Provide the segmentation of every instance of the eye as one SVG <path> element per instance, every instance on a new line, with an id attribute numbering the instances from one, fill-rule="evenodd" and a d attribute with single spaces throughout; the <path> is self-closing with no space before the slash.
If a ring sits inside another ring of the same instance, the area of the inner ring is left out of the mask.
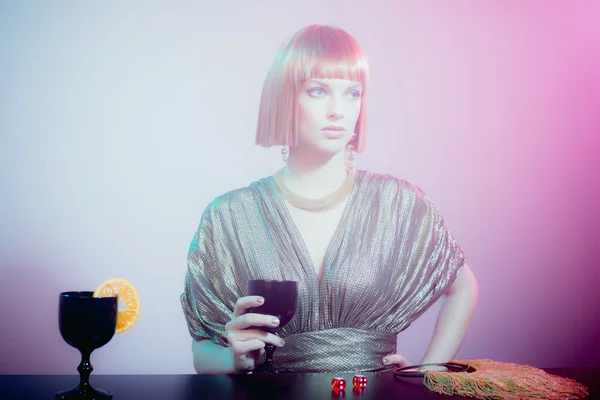
<path id="1" fill-rule="evenodd" d="M 325 91 L 321 88 L 318 87 L 316 88 L 311 89 L 307 92 L 313 97 L 322 97 L 325 95 Z"/>
<path id="2" fill-rule="evenodd" d="M 350 98 L 355 100 L 360 98 L 362 93 L 360 91 L 354 90 L 349 93 Z"/>

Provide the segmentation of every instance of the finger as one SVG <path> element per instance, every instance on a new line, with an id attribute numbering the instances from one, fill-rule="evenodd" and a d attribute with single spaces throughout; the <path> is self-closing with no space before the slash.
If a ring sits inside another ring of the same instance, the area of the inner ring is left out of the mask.
<path id="1" fill-rule="evenodd" d="M 234 352 L 234 356 L 243 359 L 247 357 L 247 353 L 254 351 L 263 349 L 265 347 L 265 343 L 258 339 L 249 339 L 251 340 L 233 342 L 232 347 Z"/>
<path id="2" fill-rule="evenodd" d="M 252 365 L 254 366 L 258 365 L 260 358 L 260 357 L 265 351 L 264 349 L 260 349 L 258 350 L 253 350 L 246 354 L 246 356 L 248 360 L 252 360 Z M 255 369 L 251 367 L 250 366 L 249 370 Z"/>
<path id="3" fill-rule="evenodd" d="M 276 317 L 268 315 L 252 313 L 248 313 L 235 317 L 225 325 L 226 330 L 238 330 L 245 329 L 251 327 L 277 327 L 280 322 Z"/>
<path id="4" fill-rule="evenodd" d="M 230 331 L 228 337 L 230 342 L 242 341 L 246 341 L 256 339 L 263 341 L 261 342 L 272 344 L 278 347 L 282 347 L 285 343 L 283 339 L 273 334 L 263 331 L 256 329 L 251 329 L 247 330 L 238 330 Z"/>
<path id="5" fill-rule="evenodd" d="M 264 299 L 260 296 L 246 296 L 238 299 L 235 304 L 233 316 L 237 317 L 244 314 L 247 308 L 254 307 L 258 307 L 264 304 Z"/>
<path id="6" fill-rule="evenodd" d="M 391 354 L 386 356 L 382 359 L 383 363 L 387 365 L 392 364 L 396 364 L 402 367 L 413 365 L 407 358 L 400 354 Z"/>
<path id="7" fill-rule="evenodd" d="M 252 371 L 257 364 L 258 359 L 255 355 L 256 353 L 260 354 L 261 351 L 264 351 L 264 343 L 258 340 L 251 340 L 253 341 L 230 343 L 233 351 L 234 364 L 237 371 Z"/>
<path id="8" fill-rule="evenodd" d="M 251 351 L 249 355 L 251 356 L 254 362 L 254 365 L 257 365 L 259 361 L 261 354 L 261 352 L 264 352 L 264 349 L 258 349 L 260 350 L 255 350 Z"/>

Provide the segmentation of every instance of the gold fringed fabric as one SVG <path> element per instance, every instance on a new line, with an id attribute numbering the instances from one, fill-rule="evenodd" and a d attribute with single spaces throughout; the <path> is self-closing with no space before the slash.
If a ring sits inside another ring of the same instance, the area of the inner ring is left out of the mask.
<path id="1" fill-rule="evenodd" d="M 453 373 L 433 371 L 425 373 L 424 384 L 430 390 L 441 394 L 456 395 L 487 400 L 551 399 L 570 400 L 585 398 L 588 394 L 587 387 L 572 379 L 550 374 L 540 369 L 530 366 L 491 360 L 456 360 L 455 362 L 469 365 L 477 370 L 473 372 L 463 372 Z"/>

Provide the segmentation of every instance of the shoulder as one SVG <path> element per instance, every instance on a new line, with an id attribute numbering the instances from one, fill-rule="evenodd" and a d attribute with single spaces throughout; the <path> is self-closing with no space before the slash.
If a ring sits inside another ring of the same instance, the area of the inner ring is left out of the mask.
<path id="1" fill-rule="evenodd" d="M 224 216 L 229 216 L 236 215 L 236 212 L 242 212 L 248 210 L 248 208 L 254 208 L 258 205 L 257 198 L 266 186 L 269 178 L 263 178 L 253 182 L 246 186 L 230 190 L 215 197 L 206 207 L 203 212 L 202 219 L 211 220 L 220 219 Z"/>
<path id="2" fill-rule="evenodd" d="M 383 213 L 392 217 L 410 220 L 417 226 L 423 223 L 430 224 L 443 224 L 443 215 L 433 199 L 420 187 L 410 181 L 386 174 L 379 174 L 367 171 L 363 171 L 363 177 L 362 181 L 366 193 L 370 193 L 374 196 L 373 203 L 378 205 L 379 212 Z"/>
<path id="3" fill-rule="evenodd" d="M 367 171 L 360 171 L 361 175 L 361 184 L 377 193 L 385 194 L 389 194 L 396 197 L 407 197 L 422 201 L 430 201 L 424 190 L 415 184 L 407 180 L 388 174 L 383 174 Z"/>
<path id="4" fill-rule="evenodd" d="M 421 187 L 407 180 L 388 174 L 382 174 L 366 171 L 361 171 L 362 176 L 360 189 L 365 195 L 369 196 L 380 211 L 389 215 L 404 218 L 429 218 L 436 219 L 439 211 L 435 203 Z"/>

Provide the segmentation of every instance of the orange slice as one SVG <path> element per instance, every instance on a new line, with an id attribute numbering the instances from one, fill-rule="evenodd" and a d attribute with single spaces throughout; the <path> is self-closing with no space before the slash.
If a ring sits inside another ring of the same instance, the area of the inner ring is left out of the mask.
<path id="1" fill-rule="evenodd" d="M 127 280 L 123 278 L 112 278 L 101 283 L 94 292 L 93 297 L 111 297 L 117 295 L 118 299 L 118 308 L 116 330 L 116 334 L 124 332 L 131 328 L 137 320 L 140 312 L 140 298 L 137 289 Z"/>

